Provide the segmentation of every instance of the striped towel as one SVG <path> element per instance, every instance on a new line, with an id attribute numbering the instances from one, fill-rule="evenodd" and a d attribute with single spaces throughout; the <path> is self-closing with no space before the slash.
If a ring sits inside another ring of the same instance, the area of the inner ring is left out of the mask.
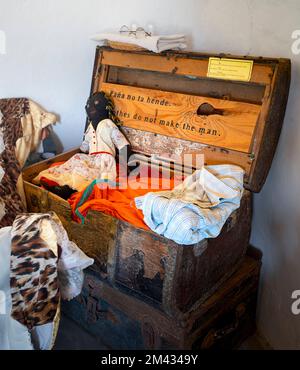
<path id="1" fill-rule="evenodd" d="M 237 166 L 227 165 L 206 166 L 196 171 L 190 176 L 186 178 L 184 182 L 176 187 L 171 191 L 165 191 L 153 193 L 148 193 L 144 196 L 135 198 L 136 207 L 142 210 L 144 215 L 144 220 L 151 230 L 172 240 L 179 244 L 189 245 L 197 243 L 206 238 L 210 238 L 217 237 L 230 214 L 240 206 L 240 202 L 243 192 L 243 180 L 244 170 Z"/>

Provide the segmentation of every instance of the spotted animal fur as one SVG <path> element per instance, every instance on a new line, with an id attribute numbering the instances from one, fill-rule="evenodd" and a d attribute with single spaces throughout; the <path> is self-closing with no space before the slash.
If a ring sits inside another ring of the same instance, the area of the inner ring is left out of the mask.
<path id="1" fill-rule="evenodd" d="M 51 214 L 27 214 L 17 216 L 13 224 L 12 231 L 11 269 L 10 278 L 12 302 L 12 317 L 30 329 L 36 326 L 48 323 L 53 322 L 58 308 L 59 300 L 59 294 L 57 270 L 57 257 L 47 244 L 41 237 L 41 220 L 50 219 Z"/>
<path id="2" fill-rule="evenodd" d="M 4 172 L 0 184 L 0 206 L 1 210 L 0 227 L 11 226 L 17 214 L 21 213 L 25 211 L 19 195 L 17 192 L 17 182 L 21 173 L 21 169 L 15 153 L 16 144 L 17 140 L 23 136 L 23 133 L 21 121 L 22 117 L 30 112 L 29 104 L 29 100 L 25 98 L 13 98 L 9 99 L 0 99 L 0 129 L 1 141 L 0 166 Z"/>

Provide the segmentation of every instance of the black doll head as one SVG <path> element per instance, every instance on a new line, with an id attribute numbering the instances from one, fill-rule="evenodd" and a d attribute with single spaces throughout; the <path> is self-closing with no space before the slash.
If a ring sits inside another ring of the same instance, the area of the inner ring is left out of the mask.
<path id="1" fill-rule="evenodd" d="M 109 100 L 108 100 L 103 92 L 97 92 L 89 97 L 89 99 L 88 99 L 85 107 L 87 115 L 88 115 L 88 119 L 92 122 L 93 126 L 97 126 L 99 122 L 105 119 L 109 118 L 109 110 L 108 108 L 109 104 Z"/>

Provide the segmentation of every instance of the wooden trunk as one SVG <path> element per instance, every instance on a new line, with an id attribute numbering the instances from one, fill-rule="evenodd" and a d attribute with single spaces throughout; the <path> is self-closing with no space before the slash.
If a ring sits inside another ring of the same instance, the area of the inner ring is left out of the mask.
<path id="1" fill-rule="evenodd" d="M 204 349 L 231 349 L 239 346 L 241 342 L 255 331 L 255 315 L 260 266 L 260 261 L 247 256 L 236 273 L 231 276 L 226 282 L 221 285 L 219 290 L 194 310 L 187 312 L 185 316 L 179 319 L 169 316 L 144 302 L 124 293 L 120 290 L 101 280 L 92 272 L 87 273 L 82 294 L 74 300 L 63 303 L 63 313 L 76 322 L 93 336 L 100 339 L 108 349 L 161 349 L 166 350 L 173 349 L 191 349 L 195 350 Z M 194 289 L 191 285 L 189 289 Z"/>
<path id="2" fill-rule="evenodd" d="M 32 212 L 46 212 L 51 209 L 58 215 L 68 233 L 69 237 L 85 252 L 91 257 L 95 259 L 93 270 L 100 275 L 102 279 L 109 281 L 112 285 L 148 301 L 153 305 L 164 309 L 168 314 L 179 315 L 191 309 L 194 305 L 198 305 L 215 291 L 221 283 L 231 275 L 239 266 L 245 254 L 249 242 L 251 223 L 251 193 L 247 190 L 242 198 L 241 207 L 231 215 L 217 238 L 207 239 L 197 244 L 189 246 L 180 245 L 153 232 L 137 228 L 125 222 L 99 212 L 90 211 L 83 225 L 74 222 L 71 217 L 71 209 L 69 203 L 54 194 L 31 183 L 30 179 L 43 169 L 48 167 L 50 162 L 64 160 L 74 153 L 72 152 L 30 167 L 24 173 L 24 183 L 28 209 Z"/>
<path id="3" fill-rule="evenodd" d="M 149 304 L 173 317 L 181 317 L 196 308 L 216 291 L 218 287 L 238 269 L 244 258 L 250 235 L 252 203 L 251 192 L 260 190 L 266 178 L 278 140 L 286 106 L 290 77 L 290 60 L 229 56 L 234 61 L 242 60 L 254 65 L 247 81 L 207 77 L 207 69 L 213 55 L 177 52 L 157 54 L 146 52 L 120 51 L 107 48 L 97 48 L 93 74 L 91 92 L 103 90 L 113 98 L 121 124 L 121 129 L 127 137 L 134 151 L 146 160 L 159 157 L 161 168 L 170 162 L 174 167 L 184 155 L 189 155 L 191 169 L 197 168 L 198 155 L 203 155 L 203 164 L 233 164 L 241 166 L 245 171 L 244 185 L 246 189 L 241 202 L 241 207 L 231 215 L 217 238 L 205 240 L 195 245 L 185 246 L 177 244 L 152 232 L 139 229 L 125 222 L 98 212 L 90 211 L 83 226 L 71 220 L 71 210 L 68 202 L 32 183 L 32 179 L 52 163 L 69 159 L 78 149 L 66 153 L 27 168 L 23 175 L 28 210 L 34 212 L 55 211 L 60 218 L 70 237 L 84 251 L 96 260 L 92 270 L 106 285 Z M 228 60 L 219 55 L 221 64 Z"/>
<path id="4" fill-rule="evenodd" d="M 205 164 L 220 164 L 229 163 L 241 166 L 245 170 L 244 187 L 253 192 L 259 192 L 264 183 L 271 165 L 281 130 L 289 91 L 291 69 L 290 60 L 281 58 L 269 58 L 177 52 L 169 52 L 158 54 L 147 52 L 128 52 L 97 47 L 92 82 L 91 93 L 103 90 L 113 99 L 124 132 L 127 136 L 135 152 L 147 155 L 156 155 L 174 162 L 188 153 L 192 157 L 191 162 L 197 167 L 196 155 L 203 154 Z M 252 70 L 247 81 L 208 77 L 210 60 L 217 57 L 222 62 L 227 63 L 229 59 L 236 62 L 253 62 Z M 204 106 L 211 108 L 205 111 Z"/>

